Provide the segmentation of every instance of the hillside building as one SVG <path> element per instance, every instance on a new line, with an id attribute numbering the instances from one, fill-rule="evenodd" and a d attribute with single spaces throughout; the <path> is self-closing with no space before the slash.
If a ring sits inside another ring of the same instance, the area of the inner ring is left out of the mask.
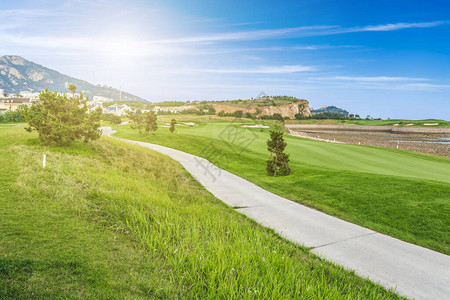
<path id="1" fill-rule="evenodd" d="M 3 113 L 9 110 L 14 111 L 21 105 L 24 105 L 31 106 L 32 102 L 30 98 L 16 97 L 14 98 L 0 98 L 0 112 Z"/>

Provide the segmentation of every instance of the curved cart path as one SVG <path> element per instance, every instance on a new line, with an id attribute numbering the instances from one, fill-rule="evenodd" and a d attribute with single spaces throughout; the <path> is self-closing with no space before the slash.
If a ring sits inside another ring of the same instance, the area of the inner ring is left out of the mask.
<path id="1" fill-rule="evenodd" d="M 347 222 L 312 209 L 274 194 L 238 176 L 217 167 L 205 159 L 174 149 L 154 144 L 130 140 L 120 139 L 124 141 L 151 149 L 166 155 L 177 161 L 199 182 L 216 197 L 262 225 L 273 229 L 282 236 L 292 241 L 310 248 L 313 253 L 333 262 L 353 270 L 362 277 L 366 277 L 389 288 L 396 288 L 399 293 L 408 297 L 418 299 L 450 299 L 450 256 L 408 243 L 351 223 Z M 103 128 L 104 135 L 108 135 L 114 132 L 109 128 Z"/>

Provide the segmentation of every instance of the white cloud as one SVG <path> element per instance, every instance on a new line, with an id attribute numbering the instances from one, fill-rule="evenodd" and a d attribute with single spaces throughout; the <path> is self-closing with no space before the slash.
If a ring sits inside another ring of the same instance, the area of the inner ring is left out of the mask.
<path id="1" fill-rule="evenodd" d="M 336 26 L 321 26 L 312 26 L 298 27 L 274 29 L 269 29 L 246 31 L 241 31 L 221 33 L 188 37 L 176 38 L 170 39 L 156 40 L 150 41 L 153 43 L 163 43 L 167 44 L 186 43 L 193 43 L 214 42 L 225 41 L 248 40 L 260 40 L 287 37 L 297 34 L 301 33 L 306 34 L 313 34 L 318 31 L 323 30 L 329 30 L 338 27 Z"/>
<path id="2" fill-rule="evenodd" d="M 344 28 L 337 26 L 319 25 L 315 26 L 293 27 L 289 28 L 269 29 L 246 31 L 229 32 L 206 35 L 157 40 L 149 41 L 152 43 L 175 44 L 180 43 L 196 43 L 219 42 L 245 40 L 262 40 L 282 38 L 293 38 L 342 34 L 356 32 L 390 31 L 412 28 L 426 28 L 449 24 L 449 21 L 436 21 L 432 22 L 398 23 Z"/>
<path id="3" fill-rule="evenodd" d="M 312 66 L 294 65 L 283 65 L 281 66 L 263 66 L 258 68 L 236 69 L 201 69 L 185 70 L 185 72 L 191 72 L 196 73 L 194 72 L 213 73 L 224 73 L 247 74 L 284 74 L 311 71 L 317 70 L 317 67 Z"/>
<path id="4" fill-rule="evenodd" d="M 403 77 L 395 77 L 385 76 L 363 77 L 341 76 L 334 76 L 332 77 L 314 77 L 309 79 L 318 80 L 330 80 L 345 81 L 366 82 L 389 82 L 410 81 L 424 81 L 429 80 L 425 78 Z"/>
<path id="5" fill-rule="evenodd" d="M 332 77 L 312 77 L 307 79 L 316 84 L 319 82 L 325 84 L 329 87 L 333 87 L 335 89 L 368 89 L 387 90 L 410 91 L 437 91 L 450 88 L 450 84 L 442 84 L 432 83 L 430 79 L 426 78 L 408 77 L 375 76 L 371 77 L 334 76 Z"/>
<path id="6" fill-rule="evenodd" d="M 441 25 L 448 24 L 448 21 L 437 21 L 433 22 L 429 22 L 407 23 L 397 23 L 391 24 L 377 25 L 373 25 L 361 27 L 357 27 L 352 31 L 389 31 L 405 29 L 412 28 L 424 28 L 435 27 Z"/>
<path id="7" fill-rule="evenodd" d="M 398 89 L 413 90 L 429 91 L 433 91 L 445 89 L 450 89 L 450 84 L 441 84 L 423 83 L 411 83 L 409 84 L 401 85 L 397 87 Z"/>

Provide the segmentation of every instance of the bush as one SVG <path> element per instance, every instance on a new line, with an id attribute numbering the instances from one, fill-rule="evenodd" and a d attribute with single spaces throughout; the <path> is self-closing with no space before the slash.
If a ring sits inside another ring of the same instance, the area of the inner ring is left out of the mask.
<path id="1" fill-rule="evenodd" d="M 136 113 L 130 112 L 127 113 L 130 120 L 130 127 L 134 129 L 138 129 L 139 131 L 139 135 L 146 135 L 151 131 L 155 131 L 158 129 L 157 122 L 157 118 L 156 114 L 152 111 L 142 113 L 141 110 L 137 110 Z"/>
<path id="2" fill-rule="evenodd" d="M 241 118 L 243 115 L 243 111 L 241 110 L 236 110 L 235 112 L 234 110 L 233 116 L 238 117 L 236 118 Z"/>
<path id="3" fill-rule="evenodd" d="M 113 124 L 118 124 L 122 123 L 121 117 L 113 114 L 107 113 L 106 114 L 102 114 L 102 120 L 109 122 Z"/>
<path id="4" fill-rule="evenodd" d="M 4 123 L 13 122 L 25 122 L 24 114 L 23 113 L 21 108 L 17 109 L 19 110 L 13 111 L 10 109 L 6 112 L 4 114 L 0 114 L 0 122 Z"/>
<path id="5" fill-rule="evenodd" d="M 284 119 L 280 113 L 274 113 L 272 117 L 275 121 L 276 120 L 283 121 Z"/>
<path id="6" fill-rule="evenodd" d="M 256 118 L 255 114 L 254 114 L 247 112 L 245 116 L 246 116 L 246 118 L 252 119 L 256 119 Z"/>
<path id="7" fill-rule="evenodd" d="M 40 141 L 44 144 L 58 146 L 68 145 L 76 139 L 82 139 L 86 142 L 97 139 L 102 135 L 99 129 L 101 116 L 102 112 L 100 108 L 89 113 L 86 104 L 87 100 L 82 93 L 69 98 L 66 94 L 61 94 L 57 92 L 52 92 L 47 89 L 39 94 L 40 102 L 34 103 L 31 107 L 21 106 L 22 111 L 25 119 L 29 124 L 26 130 L 30 132 L 35 129 L 39 134 Z"/>

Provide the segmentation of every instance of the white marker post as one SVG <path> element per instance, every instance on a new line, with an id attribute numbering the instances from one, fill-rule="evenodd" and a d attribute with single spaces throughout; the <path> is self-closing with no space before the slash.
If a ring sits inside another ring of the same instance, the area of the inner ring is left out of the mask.
<path id="1" fill-rule="evenodd" d="M 43 168 L 45 168 L 46 164 L 46 154 L 43 154 Z"/>

